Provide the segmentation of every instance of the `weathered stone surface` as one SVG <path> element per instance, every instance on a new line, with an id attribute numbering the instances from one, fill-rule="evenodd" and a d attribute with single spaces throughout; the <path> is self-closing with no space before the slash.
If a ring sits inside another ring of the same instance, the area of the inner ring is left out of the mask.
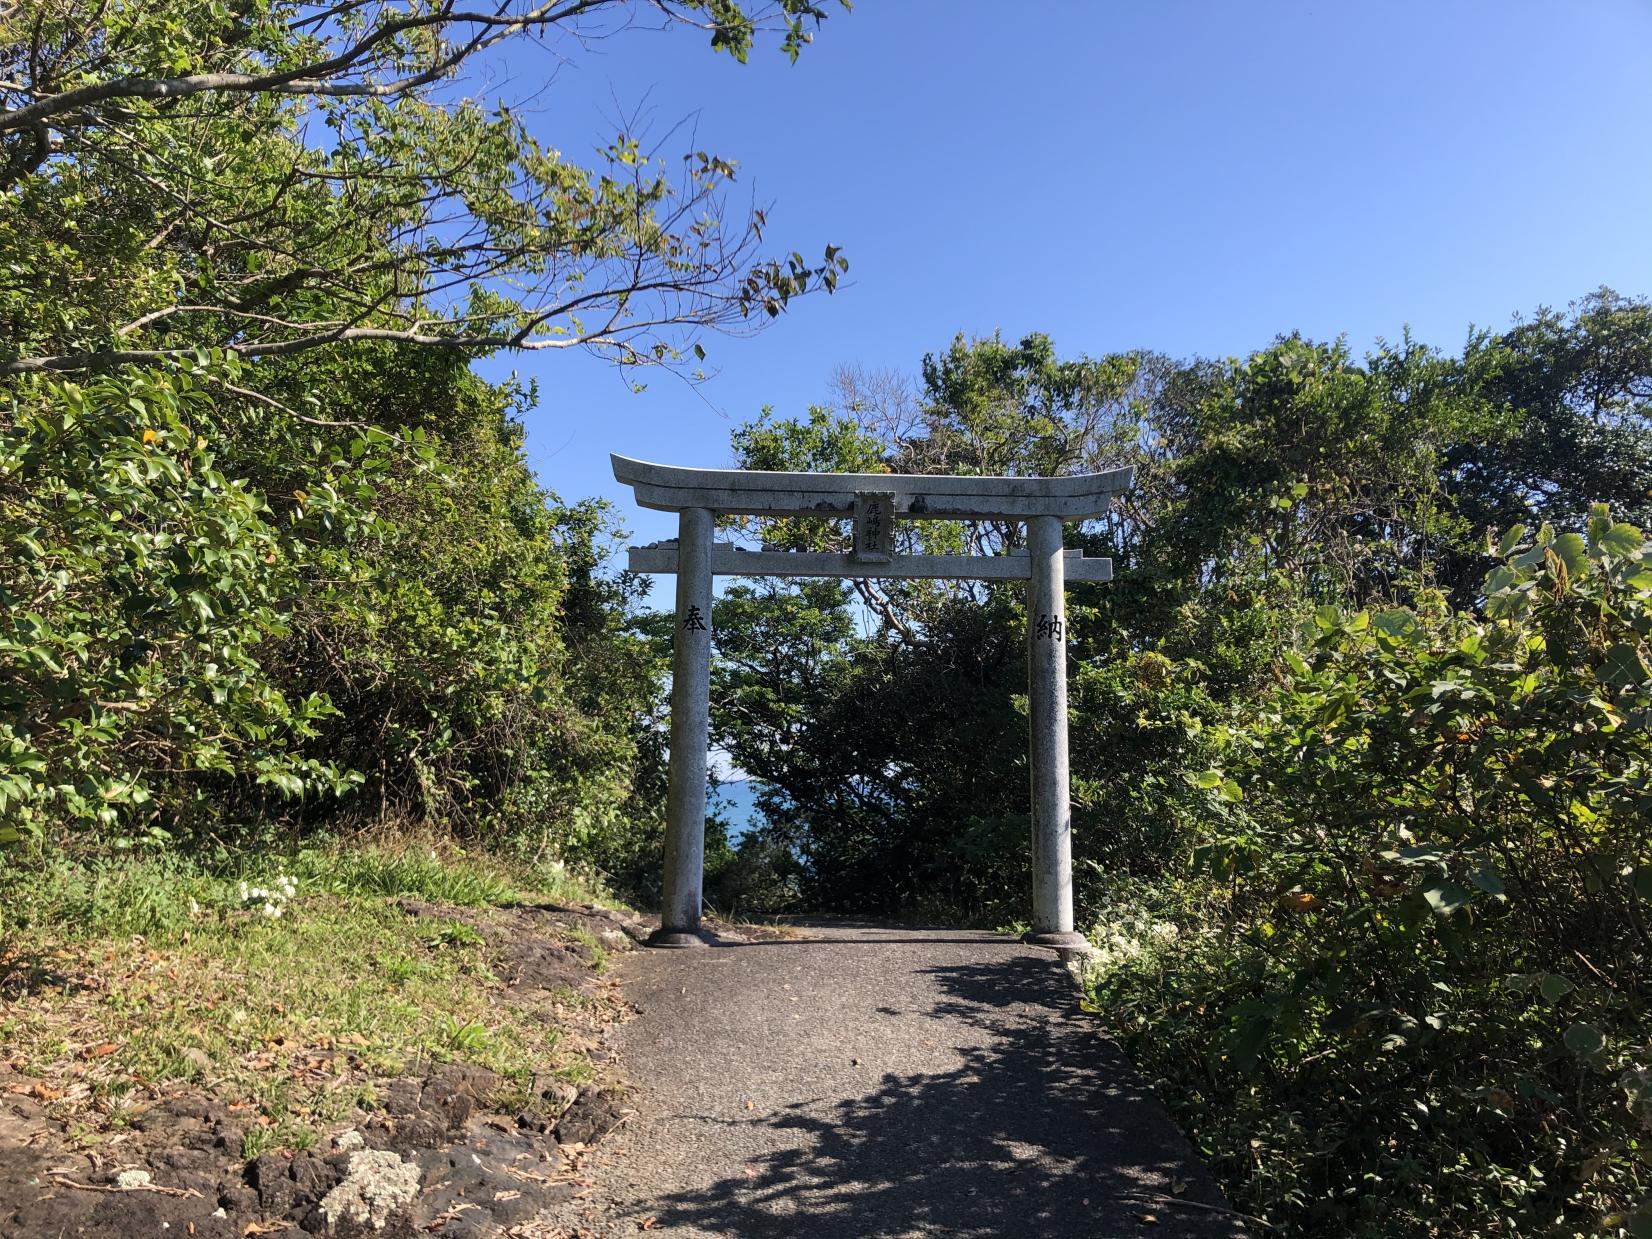
<path id="1" fill-rule="evenodd" d="M 860 560 L 835 552 L 751 551 L 729 543 L 714 543 L 711 554 L 712 575 L 893 579 L 949 579 L 1028 580 L 1032 571 L 1026 555 L 1006 554 L 985 556 L 917 555 L 892 555 L 886 560 Z M 629 551 L 628 568 L 632 572 L 670 574 L 680 571 L 677 548 L 632 547 Z M 1066 557 L 1066 577 L 1073 581 L 1104 582 L 1112 580 L 1113 561 L 1108 558 L 1087 558 L 1080 552 Z"/>
<path id="2" fill-rule="evenodd" d="M 285 1216 L 291 1211 L 297 1199 L 297 1187 L 291 1176 L 291 1159 L 281 1153 L 268 1151 L 253 1161 L 247 1170 L 247 1182 L 257 1192 L 260 1210 L 268 1216 Z"/>
<path id="3" fill-rule="evenodd" d="M 464 1146 L 421 1154 L 418 1161 L 426 1177 L 426 1189 L 415 1208 L 414 1221 L 423 1230 L 446 1218 L 438 1232 L 444 1236 L 472 1227 L 510 1227 L 533 1217 L 550 1202 L 565 1198 L 571 1187 L 555 1177 L 561 1163 L 553 1148 L 548 1153 L 543 1143 L 523 1133 L 483 1131 Z M 463 1223 L 459 1231 L 452 1231 L 456 1223 Z"/>
<path id="4" fill-rule="evenodd" d="M 1098 474 L 1058 477 L 1010 477 L 780 472 L 689 468 L 661 465 L 615 455 L 611 458 L 616 479 L 632 487 L 637 501 L 643 507 L 672 511 L 696 506 L 719 512 L 781 516 L 850 515 L 858 491 L 892 492 L 901 517 L 952 519 L 990 517 L 1017 520 L 1044 514 L 1074 521 L 1098 517 L 1107 511 L 1112 495 L 1133 485 L 1133 470 L 1125 468 Z"/>
<path id="5" fill-rule="evenodd" d="M 348 1233 L 350 1226 L 382 1231 L 393 1216 L 410 1204 L 418 1194 L 422 1173 L 416 1164 L 406 1162 L 396 1153 L 378 1150 L 360 1150 L 349 1155 L 349 1166 L 341 1180 L 321 1200 L 319 1210 L 325 1222 L 324 1231 Z"/>

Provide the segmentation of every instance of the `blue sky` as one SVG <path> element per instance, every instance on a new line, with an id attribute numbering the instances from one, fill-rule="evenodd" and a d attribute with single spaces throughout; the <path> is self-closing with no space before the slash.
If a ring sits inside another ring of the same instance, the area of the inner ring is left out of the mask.
<path id="1" fill-rule="evenodd" d="M 1291 329 L 1365 345 L 1409 327 L 1423 340 L 1455 348 L 1471 323 L 1500 327 L 1515 311 L 1565 303 L 1604 283 L 1631 295 L 1652 290 L 1652 2 L 1288 2 L 978 3 L 973 0 L 860 0 L 852 13 L 833 15 L 795 66 L 766 46 L 746 66 L 710 53 L 699 36 L 630 31 L 573 56 L 538 101 L 532 122 L 540 138 L 577 158 L 612 136 L 617 115 L 642 106 L 659 134 L 692 117 L 694 145 L 739 161 L 742 186 L 771 204 L 770 235 L 777 252 L 842 245 L 853 266 L 837 296 L 806 299 L 753 339 L 705 339 L 717 376 L 696 392 L 661 375 L 635 396 L 611 367 L 565 354 L 497 359 L 485 371 L 537 377 L 541 399 L 527 419 L 529 455 L 543 482 L 566 497 L 609 496 L 641 541 L 674 534 L 674 518 L 635 509 L 609 473 L 608 451 L 697 466 L 729 463 L 729 432 L 768 403 L 789 414 L 823 400 L 839 363 L 910 370 L 957 334 L 1047 332 L 1066 355 L 1145 347 L 1179 355 L 1240 355 Z M 516 91 L 545 67 L 524 54 L 512 63 Z"/>

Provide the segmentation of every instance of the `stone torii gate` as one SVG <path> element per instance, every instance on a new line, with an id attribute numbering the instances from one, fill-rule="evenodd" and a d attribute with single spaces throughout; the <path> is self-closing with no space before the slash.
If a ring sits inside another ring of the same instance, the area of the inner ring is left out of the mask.
<path id="1" fill-rule="evenodd" d="M 1064 581 L 1109 581 L 1113 563 L 1063 549 L 1062 523 L 1099 517 L 1133 480 L 1132 469 L 1058 478 L 986 477 L 705 470 L 659 465 L 613 455 L 615 479 L 631 486 L 641 507 L 679 513 L 679 538 L 629 550 L 631 572 L 677 574 L 662 927 L 648 941 L 656 947 L 705 946 L 701 931 L 713 575 L 1023 580 L 1029 581 L 1027 629 L 1032 809 L 1033 928 L 1025 937 L 1031 944 L 1082 949 L 1087 942 L 1073 927 Z M 752 551 L 712 539 L 715 514 L 854 519 L 852 549 L 846 553 Z M 1027 551 L 995 556 L 900 555 L 894 552 L 893 525 L 899 519 L 990 520 L 1025 522 Z"/>

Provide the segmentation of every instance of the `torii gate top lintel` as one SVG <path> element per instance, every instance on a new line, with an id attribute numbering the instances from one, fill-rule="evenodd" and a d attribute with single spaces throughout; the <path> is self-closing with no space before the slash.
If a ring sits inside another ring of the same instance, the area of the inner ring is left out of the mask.
<path id="1" fill-rule="evenodd" d="M 852 516 L 859 494 L 893 494 L 894 517 L 905 519 L 983 519 L 1024 520 L 1044 515 L 1075 522 L 1099 517 L 1108 510 L 1112 495 L 1133 485 L 1133 469 L 1121 468 L 1102 473 L 1056 477 L 970 476 L 863 473 L 821 473 L 689 468 L 656 464 L 613 454 L 611 458 L 616 479 L 633 487 L 638 504 L 649 509 L 675 511 L 698 507 L 721 513 L 778 516 Z"/>
<path id="2" fill-rule="evenodd" d="M 682 468 L 615 456 L 611 457 L 616 479 L 631 486 L 640 506 L 679 513 L 679 538 L 630 551 L 631 571 L 676 574 L 670 756 L 662 927 L 649 941 L 658 946 L 700 946 L 708 731 L 713 575 L 1017 579 L 1027 582 L 1028 704 L 1032 795 L 1033 943 L 1082 950 L 1088 945 L 1073 927 L 1067 725 L 1065 587 L 1067 580 L 1109 581 L 1112 561 L 1088 558 L 1063 546 L 1062 523 L 1099 517 L 1134 479 L 1131 468 L 1062 478 L 781 472 Z M 714 514 L 853 519 L 852 549 L 842 553 L 752 551 L 713 540 Z M 898 519 L 999 520 L 1026 523 L 1026 550 L 1002 555 L 904 555 L 896 553 L 892 527 Z"/>

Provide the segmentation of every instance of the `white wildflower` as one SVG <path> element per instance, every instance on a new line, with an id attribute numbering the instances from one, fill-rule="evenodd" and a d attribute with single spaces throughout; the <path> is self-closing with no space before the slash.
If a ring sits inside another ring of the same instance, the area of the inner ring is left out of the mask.
<path id="1" fill-rule="evenodd" d="M 270 886 L 248 884 L 245 880 L 239 883 L 238 888 L 242 904 L 268 918 L 274 919 L 281 916 L 288 901 L 296 894 L 297 886 L 296 880 L 284 873 L 277 875 Z"/>

